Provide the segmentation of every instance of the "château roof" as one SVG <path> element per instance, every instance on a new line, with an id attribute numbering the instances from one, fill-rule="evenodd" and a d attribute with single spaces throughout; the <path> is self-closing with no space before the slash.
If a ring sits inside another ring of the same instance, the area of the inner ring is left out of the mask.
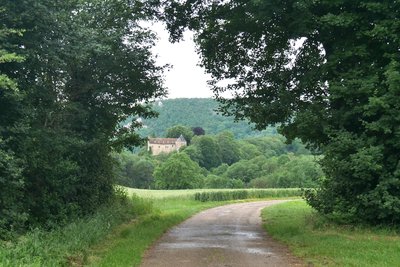
<path id="1" fill-rule="evenodd" d="M 148 138 L 149 145 L 150 144 L 176 144 L 176 142 L 186 142 L 186 141 L 182 134 L 179 138 Z"/>
<path id="2" fill-rule="evenodd" d="M 186 139 L 182 136 L 184 135 L 180 135 L 180 137 L 175 141 L 182 142 L 186 142 Z"/>
<path id="3" fill-rule="evenodd" d="M 150 144 L 175 144 L 177 140 L 176 138 L 149 138 L 148 140 Z"/>

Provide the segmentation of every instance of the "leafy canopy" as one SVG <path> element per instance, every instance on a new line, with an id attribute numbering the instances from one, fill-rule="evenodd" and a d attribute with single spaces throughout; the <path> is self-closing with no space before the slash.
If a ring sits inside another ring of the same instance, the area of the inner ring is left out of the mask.
<path id="1" fill-rule="evenodd" d="M 280 123 L 282 133 L 290 140 L 299 137 L 311 146 L 324 152 L 325 156 L 321 162 L 327 177 L 318 192 L 309 192 L 307 196 L 309 203 L 321 212 L 328 214 L 340 214 L 346 218 L 374 223 L 400 223 L 400 105 L 398 99 L 400 95 L 400 22 L 400 1 L 352 0 L 323 0 L 319 1 L 299 0 L 250 0 L 210 1 L 188 0 L 183 1 L 168 1 L 164 18 L 171 33 L 171 39 L 178 40 L 185 28 L 194 30 L 198 50 L 202 57 L 201 63 L 212 76 L 213 91 L 222 104 L 221 110 L 226 114 L 234 114 L 238 119 L 249 118 L 260 130 L 272 123 Z M 226 91 L 234 92 L 234 98 L 224 99 L 220 94 Z M 227 84 L 217 82 L 229 79 Z"/>
<path id="2" fill-rule="evenodd" d="M 197 163 L 192 161 L 185 153 L 176 153 L 167 159 L 167 161 L 155 168 L 154 175 L 156 188 L 163 189 L 183 189 L 198 188 L 203 178 L 201 173 L 201 169 Z"/>
<path id="3" fill-rule="evenodd" d="M 55 227 L 79 216 L 91 213 L 101 205 L 114 199 L 114 187 L 113 161 L 110 154 L 114 150 L 119 151 L 125 146 L 139 145 L 141 140 L 135 132 L 139 124 L 134 122 L 129 126 L 123 126 L 122 122 L 130 116 L 150 117 L 155 115 L 147 105 L 152 99 L 165 95 L 162 85 L 162 67 L 157 66 L 150 50 L 154 43 L 155 35 L 139 25 L 139 21 L 151 18 L 154 13 L 152 3 L 140 1 L 100 0 L 69 0 L 61 1 L 39 0 L 1 1 L 0 50 L 0 187 L 8 189 L 0 195 L 0 227 L 8 231 L 17 228 L 8 222 L 21 215 L 27 217 L 23 227 Z M 23 33 L 14 29 L 24 29 Z"/>
<path id="4" fill-rule="evenodd" d="M 167 129 L 166 137 L 169 138 L 178 138 L 182 135 L 189 144 L 191 140 L 194 134 L 193 134 L 192 130 L 188 127 L 186 127 L 181 125 L 177 125 Z"/>

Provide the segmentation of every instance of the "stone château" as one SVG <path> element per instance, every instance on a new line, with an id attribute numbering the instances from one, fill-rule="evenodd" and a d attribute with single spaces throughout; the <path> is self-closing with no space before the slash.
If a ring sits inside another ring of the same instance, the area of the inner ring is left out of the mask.
<path id="1" fill-rule="evenodd" d="M 147 147 L 148 151 L 151 151 L 152 155 L 158 155 L 162 153 L 166 153 L 166 154 L 170 153 L 174 151 L 177 151 L 182 147 L 187 145 L 187 142 L 183 136 L 182 135 L 178 138 L 149 138 L 148 141 L 148 145 Z"/>

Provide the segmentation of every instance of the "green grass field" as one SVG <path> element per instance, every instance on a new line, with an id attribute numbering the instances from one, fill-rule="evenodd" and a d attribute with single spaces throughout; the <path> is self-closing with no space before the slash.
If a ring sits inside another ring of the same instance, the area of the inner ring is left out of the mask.
<path id="1" fill-rule="evenodd" d="M 368 227 L 340 226 L 329 222 L 325 219 L 317 214 L 303 201 L 296 201 L 285 203 L 263 209 L 262 215 L 265 229 L 275 238 L 287 244 L 294 253 L 296 255 L 304 259 L 315 266 L 363 266 L 389 267 L 400 266 L 400 237 L 399 233 L 392 229 L 380 229 Z"/>
<path id="2" fill-rule="evenodd" d="M 120 187 L 126 190 L 129 195 L 133 195 L 134 194 L 140 197 L 146 198 L 157 199 L 176 197 L 187 197 L 189 198 L 197 193 L 210 192 L 222 192 L 241 191 L 245 190 L 251 192 L 263 191 L 270 192 L 282 192 L 290 190 L 296 191 L 300 190 L 295 188 L 293 189 L 195 189 L 173 190 L 155 190 L 139 189 L 124 187 Z"/>

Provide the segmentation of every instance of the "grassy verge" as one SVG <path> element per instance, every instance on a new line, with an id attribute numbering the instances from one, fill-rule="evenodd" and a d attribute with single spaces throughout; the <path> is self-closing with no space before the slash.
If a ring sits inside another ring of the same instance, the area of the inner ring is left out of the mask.
<path id="1" fill-rule="evenodd" d="M 6 242 L 0 242 L 0 266 L 4 267 L 25 266 L 56 266 L 81 265 L 87 257 L 88 248 L 101 241 L 118 225 L 138 217 L 142 214 L 150 212 L 152 206 L 148 203 L 138 198 L 130 199 L 121 199 L 117 200 L 113 203 L 98 210 L 94 215 L 83 218 L 51 232 L 37 229 L 33 230 L 22 236 L 18 240 Z"/>
<path id="2" fill-rule="evenodd" d="M 340 226 L 335 224 L 330 223 L 322 217 L 317 215 L 311 208 L 301 201 L 295 201 L 269 207 L 263 210 L 262 215 L 264 222 L 264 226 L 269 233 L 275 238 L 289 245 L 294 254 L 317 266 L 399 266 L 400 260 L 400 237 L 399 233 L 391 229 L 381 229 L 365 227 Z"/>
<path id="3" fill-rule="evenodd" d="M 154 209 L 152 213 L 143 216 L 135 222 L 119 226 L 107 239 L 92 248 L 87 264 L 94 266 L 138 266 L 142 259 L 144 253 L 146 249 L 171 227 L 181 222 L 192 215 L 202 210 L 224 204 L 226 202 L 199 202 L 194 200 L 190 197 L 182 196 L 184 197 L 172 197 L 163 199 L 153 200 Z"/>

